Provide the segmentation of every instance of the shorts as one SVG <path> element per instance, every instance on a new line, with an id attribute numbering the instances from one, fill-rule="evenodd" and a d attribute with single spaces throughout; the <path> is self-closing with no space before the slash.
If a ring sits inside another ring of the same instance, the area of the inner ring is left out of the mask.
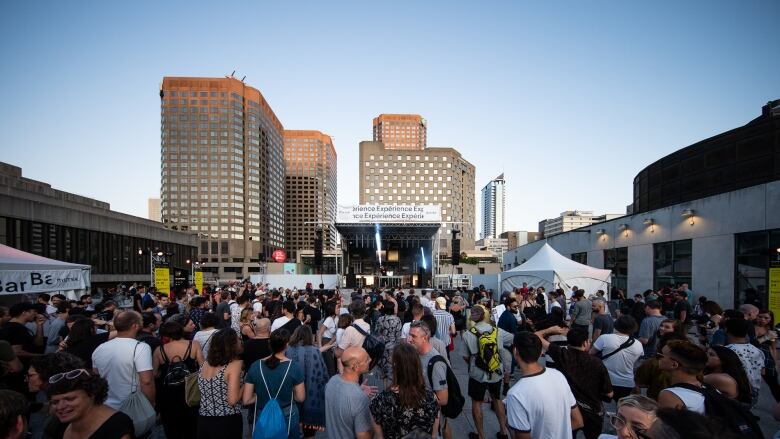
<path id="1" fill-rule="evenodd" d="M 468 394 L 474 401 L 484 401 L 485 393 L 487 390 L 493 400 L 500 400 L 501 398 L 500 392 L 501 392 L 502 380 L 492 383 L 482 383 L 470 377 L 468 383 Z"/>

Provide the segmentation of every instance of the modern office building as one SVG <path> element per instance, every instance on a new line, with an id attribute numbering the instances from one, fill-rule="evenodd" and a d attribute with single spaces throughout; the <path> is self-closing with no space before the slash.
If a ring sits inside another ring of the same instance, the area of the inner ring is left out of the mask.
<path id="1" fill-rule="evenodd" d="M 612 214 L 594 215 L 592 211 L 583 211 L 575 210 L 562 212 L 559 217 L 544 220 L 539 223 L 539 233 L 545 237 L 549 237 L 561 233 L 609 220 L 623 216 L 623 214 Z"/>
<path id="2" fill-rule="evenodd" d="M 408 114 L 381 114 L 373 120 L 373 140 L 376 142 L 382 142 L 387 149 L 418 150 L 424 150 L 427 146 L 427 123 L 425 119 L 418 115 Z"/>
<path id="3" fill-rule="evenodd" d="M 481 198 L 481 204 L 482 226 L 481 238 L 496 238 L 505 231 L 505 184 L 504 173 L 492 180 L 482 189 Z"/>
<path id="4" fill-rule="evenodd" d="M 275 249 L 284 248 L 284 192 L 283 126 L 260 91 L 233 77 L 218 78 L 164 77 L 160 91 L 161 105 L 161 176 L 162 222 L 168 228 L 196 233 L 200 240 L 200 257 L 203 269 L 222 279 L 244 278 L 261 270 L 261 263 L 269 259 Z"/>
<path id="5" fill-rule="evenodd" d="M 148 198 L 148 213 L 147 218 L 153 221 L 161 222 L 161 198 Z"/>
<path id="6" fill-rule="evenodd" d="M 158 222 L 113 211 L 107 203 L 52 188 L 49 184 L 23 177 L 21 168 L 0 162 L 0 243 L 27 252 L 48 258 L 91 266 L 91 281 L 93 294 L 121 284 L 129 285 L 134 282 L 149 284 L 151 277 L 150 254 L 138 255 L 138 249 L 162 251 L 169 254 L 169 268 L 173 268 L 174 284 L 185 284 L 191 267 L 186 260 L 195 260 L 197 253 L 197 237 L 189 233 L 166 229 Z"/>
<path id="7" fill-rule="evenodd" d="M 500 234 L 499 237 L 507 240 L 507 245 L 508 249 L 512 249 L 525 244 L 535 241 L 539 239 L 539 232 L 515 231 L 507 231 Z"/>
<path id="8" fill-rule="evenodd" d="M 334 227 L 337 205 L 337 155 L 331 137 L 318 131 L 308 130 L 284 130 L 285 189 L 285 245 L 289 260 L 296 261 L 299 250 L 313 250 L 313 241 L 318 230 L 322 230 L 323 246 L 325 250 L 335 249 L 337 232 Z"/>
<path id="9" fill-rule="evenodd" d="M 638 173 L 634 181 L 634 203 L 629 210 L 632 214 L 560 234 L 510 250 L 504 255 L 504 269 L 510 269 L 526 261 L 546 242 L 561 254 L 597 268 L 613 270 L 612 285 L 625 289 L 630 295 L 675 284 L 688 283 L 696 298 L 703 295 L 727 309 L 748 302 L 780 313 L 780 170 L 780 99 L 764 105 L 760 116 L 747 124 L 681 149 L 651 164 Z"/>
<path id="10" fill-rule="evenodd" d="M 508 249 L 508 238 L 497 238 L 487 237 L 479 240 L 475 242 L 475 249 L 480 250 L 489 251 L 500 261 L 504 254 Z"/>
<path id="11" fill-rule="evenodd" d="M 435 251 L 437 255 L 449 255 L 451 248 L 451 230 L 455 228 L 461 232 L 458 236 L 461 241 L 461 249 L 469 250 L 474 248 L 475 236 L 475 168 L 453 148 L 428 148 L 412 151 L 391 150 L 385 147 L 382 142 L 360 142 L 360 159 L 359 186 L 361 204 L 401 205 L 440 205 L 443 226 L 438 230 L 439 238 Z"/>

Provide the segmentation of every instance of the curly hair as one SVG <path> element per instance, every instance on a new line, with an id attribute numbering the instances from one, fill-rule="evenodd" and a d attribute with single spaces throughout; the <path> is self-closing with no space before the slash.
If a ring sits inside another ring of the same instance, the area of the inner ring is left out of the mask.
<path id="1" fill-rule="evenodd" d="M 236 331 L 231 328 L 225 328 L 215 332 L 212 336 L 212 340 L 209 346 L 207 357 L 208 364 L 214 367 L 225 366 L 238 357 L 239 353 L 239 348 L 238 344 L 240 340 Z"/>
<path id="2" fill-rule="evenodd" d="M 38 374 L 40 378 L 44 383 L 48 383 L 49 378 L 56 374 L 86 367 L 85 364 L 81 358 L 66 352 L 55 352 L 32 358 L 30 362 L 30 367 L 33 367 Z"/>
<path id="3" fill-rule="evenodd" d="M 108 393 L 108 384 L 106 380 L 98 375 L 87 372 L 80 375 L 73 379 L 63 378 L 54 383 L 49 383 L 46 390 L 47 396 L 50 400 L 53 396 L 80 390 L 81 390 L 91 397 L 93 401 L 96 405 L 102 404 L 106 400 Z"/>

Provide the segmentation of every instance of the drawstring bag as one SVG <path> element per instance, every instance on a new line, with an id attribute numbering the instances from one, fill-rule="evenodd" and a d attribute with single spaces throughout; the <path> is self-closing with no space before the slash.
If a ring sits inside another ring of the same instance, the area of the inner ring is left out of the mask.
<path id="1" fill-rule="evenodd" d="M 258 365 L 263 383 L 266 389 L 269 399 L 258 416 L 253 428 L 253 439 L 286 439 L 289 435 L 293 401 L 291 392 L 290 414 L 285 430 L 285 416 L 277 400 L 279 394 L 283 386 L 293 361 L 289 361 L 287 369 L 278 389 L 275 396 L 272 397 L 263 373 L 263 366 L 262 362 Z M 255 404 L 255 411 L 256 413 L 257 398 Z"/>
<path id="2" fill-rule="evenodd" d="M 140 386 L 137 375 L 137 371 L 135 363 L 135 355 L 138 345 L 142 342 L 138 342 L 134 349 L 132 358 L 133 368 L 131 389 L 131 393 L 127 399 L 119 406 L 119 411 L 124 413 L 132 419 L 136 437 L 140 437 L 150 431 L 156 423 L 156 413 L 154 408 L 151 403 L 143 393 L 138 391 Z"/>

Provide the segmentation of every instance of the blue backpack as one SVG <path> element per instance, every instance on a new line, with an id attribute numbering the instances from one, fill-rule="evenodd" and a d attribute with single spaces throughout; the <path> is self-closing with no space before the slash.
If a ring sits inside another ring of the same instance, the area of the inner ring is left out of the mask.
<path id="1" fill-rule="evenodd" d="M 258 364 L 262 380 L 269 398 L 256 420 L 253 429 L 253 439 L 285 439 L 289 436 L 291 417 L 291 413 L 285 423 L 285 416 L 277 400 L 279 393 L 283 386 L 293 361 L 289 361 L 287 369 L 275 396 L 272 397 L 269 389 L 263 374 L 263 363 Z M 290 412 L 292 409 L 292 392 L 291 399 Z M 257 399 L 255 405 L 255 411 L 256 413 Z"/>

